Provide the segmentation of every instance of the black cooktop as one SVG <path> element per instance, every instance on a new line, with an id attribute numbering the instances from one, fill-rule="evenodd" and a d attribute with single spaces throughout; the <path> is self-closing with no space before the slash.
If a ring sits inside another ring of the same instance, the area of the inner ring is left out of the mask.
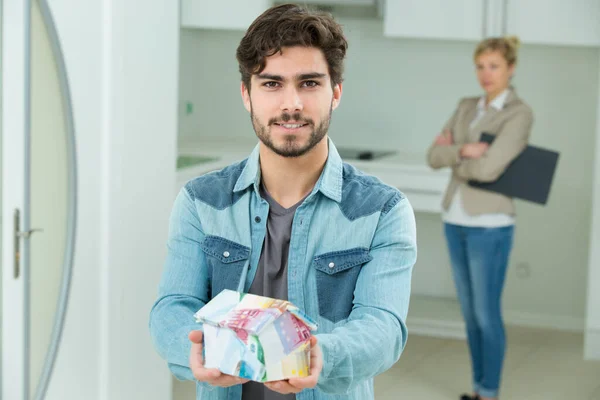
<path id="1" fill-rule="evenodd" d="M 397 153 L 394 151 L 372 150 L 365 149 L 341 148 L 338 147 L 337 150 L 343 160 L 373 160 L 378 159 L 385 156 L 391 155 Z"/>

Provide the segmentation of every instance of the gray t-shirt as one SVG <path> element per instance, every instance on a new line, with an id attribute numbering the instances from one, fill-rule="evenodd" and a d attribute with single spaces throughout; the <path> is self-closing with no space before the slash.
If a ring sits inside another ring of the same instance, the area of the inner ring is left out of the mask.
<path id="1" fill-rule="evenodd" d="M 287 264 L 293 219 L 296 210 L 304 199 L 287 209 L 278 204 L 268 193 L 261 184 L 261 196 L 268 201 L 270 207 L 267 222 L 266 234 L 256 274 L 248 293 L 284 300 L 288 300 Z M 284 395 L 271 391 L 261 383 L 250 381 L 243 386 L 242 400 L 296 400 L 295 394 Z"/>

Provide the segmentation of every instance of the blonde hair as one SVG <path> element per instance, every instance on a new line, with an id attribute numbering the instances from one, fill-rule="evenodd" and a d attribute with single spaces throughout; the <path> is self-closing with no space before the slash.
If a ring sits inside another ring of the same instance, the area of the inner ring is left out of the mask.
<path id="1" fill-rule="evenodd" d="M 517 63 L 517 51 L 520 46 L 520 39 L 516 36 L 507 36 L 503 37 L 497 37 L 485 39 L 479 43 L 474 52 L 474 61 L 482 54 L 489 51 L 498 51 L 503 55 L 509 66 Z"/>

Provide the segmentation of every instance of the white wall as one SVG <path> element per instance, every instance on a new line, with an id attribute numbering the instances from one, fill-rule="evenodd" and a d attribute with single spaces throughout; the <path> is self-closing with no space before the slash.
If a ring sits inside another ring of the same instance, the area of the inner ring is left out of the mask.
<path id="1" fill-rule="evenodd" d="M 562 319 L 582 330 L 585 308 L 590 222 L 593 152 L 596 131 L 599 49 L 531 45 L 522 47 L 515 82 L 518 93 L 533 107 L 536 118 L 531 143 L 561 151 L 561 156 L 549 204 L 544 207 L 518 201 L 518 227 L 504 297 L 506 310 L 523 318 Z M 473 73 L 472 54 L 476 43 L 448 41 L 396 39 L 383 38 L 383 25 L 379 21 L 342 19 L 350 44 L 346 68 L 344 91 L 341 106 L 334 113 L 330 134 L 338 145 L 389 148 L 425 155 L 426 148 L 455 108 L 459 97 L 481 93 Z M 216 137 L 233 139 L 254 136 L 247 113 L 241 103 L 235 50 L 244 32 L 186 29 L 181 32 L 179 135 L 180 144 Z M 455 297 L 439 215 L 418 213 L 417 218 L 420 251 L 413 281 L 413 294 Z M 193 102 L 193 114 L 186 115 L 186 102 Z"/>
<path id="2" fill-rule="evenodd" d="M 102 266 L 107 271 L 103 289 L 106 308 L 102 319 L 106 328 L 105 357 L 102 365 L 106 379 L 104 399 L 167 399 L 171 392 L 170 375 L 166 363 L 159 358 L 152 348 L 148 328 L 149 310 L 156 298 L 158 285 L 166 252 L 168 219 L 174 199 L 172 189 L 175 183 L 177 82 L 179 23 L 178 3 L 171 0 L 131 1 L 112 0 L 113 21 L 109 64 L 110 84 L 106 93 L 105 148 L 103 190 L 105 198 L 104 211 L 106 217 L 102 224 L 103 255 Z"/>
<path id="3" fill-rule="evenodd" d="M 147 326 L 148 314 L 154 298 L 164 258 L 168 216 L 172 202 L 175 168 L 178 41 L 178 3 L 170 0 L 136 1 L 101 0 L 78 2 L 67 0 L 51 0 L 50 4 L 64 51 L 73 99 L 78 158 L 78 215 L 73 282 L 63 339 L 47 399 L 74 400 L 169 399 L 171 391 L 171 380 L 166 364 L 153 352 Z"/>
<path id="4" fill-rule="evenodd" d="M 2 96 L 0 94 L 0 260 L 3 256 L 3 239 L 2 235 L 3 229 L 2 230 L 3 218 L 3 206 L 2 202 L 3 196 L 2 192 L 3 188 L 3 174 L 2 169 L 3 164 L 2 155 L 3 154 L 2 145 L 3 141 L 2 134 L 3 121 L 2 123 L 3 114 L 2 110 L 3 102 Z M 0 294 L 0 355 L 2 351 L 2 299 L 3 297 L 1 291 Z M 3 59 L 2 42 L 0 39 L 0 76 L 3 76 L 2 68 L 3 66 Z M 2 31 L 3 16 L 2 11 L 2 7 L 0 7 L 0 31 Z M 2 366 L 0 361 L 0 387 L 2 384 Z M 2 290 L 2 274 L 0 271 L 0 291 Z M 3 93 L 2 84 L 2 80 L 0 77 L 0 93 Z"/>
<path id="5" fill-rule="evenodd" d="M 585 354 L 586 358 L 600 359 L 600 248 L 597 243 L 600 243 L 600 104 L 598 104 L 597 123 L 597 139 L 595 145 L 595 161 L 593 193 L 593 198 L 594 212 L 592 216 L 590 241 L 589 266 L 589 272 L 587 290 L 587 303 L 586 324 L 585 347 Z M 600 88 L 597 95 L 600 99 Z M 600 67 L 597 72 L 600 76 Z"/>

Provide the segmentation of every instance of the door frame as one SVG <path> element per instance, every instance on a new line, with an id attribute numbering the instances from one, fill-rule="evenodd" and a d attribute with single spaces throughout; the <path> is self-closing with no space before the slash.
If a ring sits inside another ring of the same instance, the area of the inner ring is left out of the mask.
<path id="1" fill-rule="evenodd" d="M 2 76 L 2 91 L 3 105 L 2 128 L 3 196 L 2 207 L 3 211 L 2 294 L 2 376 L 2 399 L 29 399 L 29 336 L 28 332 L 29 314 L 28 294 L 29 286 L 28 266 L 29 262 L 29 238 L 15 236 L 15 211 L 20 213 L 19 232 L 29 231 L 29 156 L 30 124 L 30 70 L 31 0 L 4 0 L 2 15 L 2 57 L 3 61 Z M 16 255 L 17 245 L 20 256 Z"/>

